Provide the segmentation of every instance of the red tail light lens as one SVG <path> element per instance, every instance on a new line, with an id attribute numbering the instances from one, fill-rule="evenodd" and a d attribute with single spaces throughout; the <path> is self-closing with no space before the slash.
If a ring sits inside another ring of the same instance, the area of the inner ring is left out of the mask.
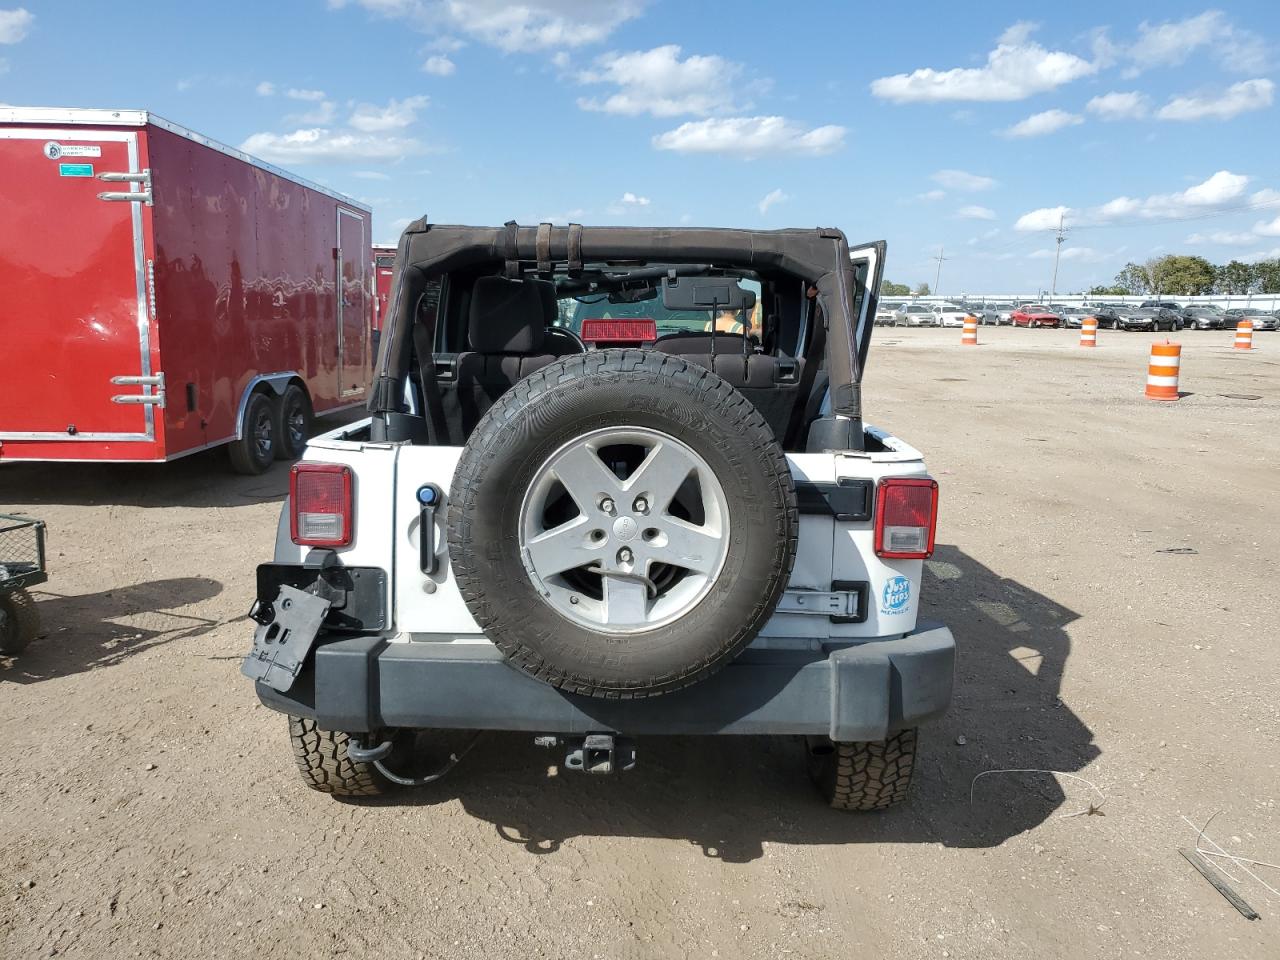
<path id="1" fill-rule="evenodd" d="M 352 542 L 353 527 L 352 471 L 347 465 L 301 462 L 294 465 L 290 475 L 291 537 L 295 544 L 308 546 L 331 547 L 347 546 Z"/>
<path id="2" fill-rule="evenodd" d="M 885 478 L 880 482 L 877 499 L 875 530 L 875 551 L 878 557 L 890 559 L 923 559 L 930 556 L 934 547 L 938 499 L 938 485 L 935 480 L 916 478 Z"/>

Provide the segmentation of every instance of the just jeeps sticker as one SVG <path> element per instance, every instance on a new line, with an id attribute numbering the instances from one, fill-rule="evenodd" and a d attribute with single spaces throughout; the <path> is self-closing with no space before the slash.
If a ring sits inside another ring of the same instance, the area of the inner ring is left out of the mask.
<path id="1" fill-rule="evenodd" d="M 901 576 L 896 576 L 886 582 L 882 592 L 881 614 L 898 614 L 904 612 L 909 603 L 911 594 L 911 583 L 908 578 Z"/>

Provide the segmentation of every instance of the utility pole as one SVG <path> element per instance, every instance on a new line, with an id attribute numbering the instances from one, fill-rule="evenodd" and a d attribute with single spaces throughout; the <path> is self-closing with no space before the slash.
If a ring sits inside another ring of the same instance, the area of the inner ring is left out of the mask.
<path id="1" fill-rule="evenodd" d="M 1050 300 L 1051 304 L 1056 297 L 1056 283 L 1061 249 L 1066 237 L 1064 226 L 1064 215 L 1060 213 L 1060 220 L 1059 225 L 1055 239 L 1056 243 L 1052 286 Z"/>
<path id="2" fill-rule="evenodd" d="M 943 261 L 949 259 L 944 256 L 944 249 L 940 244 L 939 253 L 936 257 L 932 258 L 936 260 L 938 264 L 935 276 L 935 284 L 933 290 L 935 296 L 939 295 L 938 289 L 940 281 L 940 274 L 941 266 Z"/>

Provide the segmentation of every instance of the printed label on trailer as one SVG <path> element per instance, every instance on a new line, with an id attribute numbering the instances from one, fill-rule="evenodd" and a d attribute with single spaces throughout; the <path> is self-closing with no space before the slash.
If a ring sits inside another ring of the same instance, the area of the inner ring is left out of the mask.
<path id="1" fill-rule="evenodd" d="M 100 158 L 102 147 L 98 145 L 65 145 L 55 141 L 49 141 L 44 144 L 43 153 L 49 160 L 56 160 L 66 157 L 85 157 Z"/>
<path id="2" fill-rule="evenodd" d="M 59 166 L 59 174 L 63 177 L 86 177 L 90 178 L 94 176 L 94 168 L 92 164 L 72 163 L 61 163 Z"/>
<path id="3" fill-rule="evenodd" d="M 881 614 L 890 615 L 899 614 L 905 612 L 911 598 L 911 582 L 907 577 L 897 576 L 886 582 L 882 592 Z"/>

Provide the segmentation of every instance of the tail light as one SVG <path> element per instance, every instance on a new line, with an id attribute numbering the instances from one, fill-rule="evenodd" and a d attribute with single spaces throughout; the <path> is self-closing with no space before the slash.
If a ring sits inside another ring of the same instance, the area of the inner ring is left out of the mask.
<path id="1" fill-rule="evenodd" d="M 938 500 L 938 484 L 933 479 L 911 478 L 885 478 L 880 482 L 877 499 L 875 530 L 875 552 L 880 558 L 895 559 L 923 559 L 930 556 L 934 547 Z"/>
<path id="2" fill-rule="evenodd" d="M 351 469 L 346 465 L 308 462 L 299 462 L 293 466 L 290 474 L 291 540 L 298 545 L 324 547 L 341 547 L 351 544 L 354 529 L 352 488 L 353 478 Z"/>

